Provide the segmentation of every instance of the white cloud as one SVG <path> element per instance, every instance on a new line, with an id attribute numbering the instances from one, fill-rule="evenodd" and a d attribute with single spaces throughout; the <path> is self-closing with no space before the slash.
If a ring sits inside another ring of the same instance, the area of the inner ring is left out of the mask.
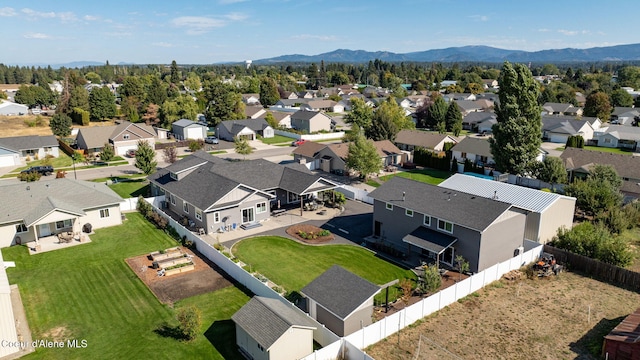
<path id="1" fill-rule="evenodd" d="M 63 12 L 59 13 L 53 12 L 44 12 L 38 11 L 28 8 L 24 8 L 20 11 L 25 15 L 32 18 L 41 18 L 50 19 L 57 18 L 64 22 L 69 22 L 77 20 L 76 15 L 71 12 Z"/>
<path id="2" fill-rule="evenodd" d="M 174 47 L 174 45 L 170 43 L 162 42 L 155 42 L 157 43 L 152 43 L 153 46 L 169 48 Z"/>
<path id="3" fill-rule="evenodd" d="M 0 8 L 0 16 L 3 16 L 7 17 L 16 16 L 17 14 L 15 10 L 13 8 L 9 7 L 2 7 L 4 8 Z"/>
<path id="4" fill-rule="evenodd" d="M 230 13 L 219 18 L 215 18 L 196 16 L 185 16 L 176 18 L 170 21 L 173 26 L 186 29 L 187 34 L 192 35 L 198 35 L 206 33 L 218 28 L 226 26 L 231 22 L 244 20 L 248 17 L 239 13 Z"/>
<path id="5" fill-rule="evenodd" d="M 485 15 L 472 15 L 468 17 L 477 21 L 481 21 L 485 22 L 489 20 L 489 17 Z"/>
<path id="6" fill-rule="evenodd" d="M 546 28 L 542 28 L 537 30 L 539 31 L 537 32 L 551 32 L 551 30 Z"/>
<path id="7" fill-rule="evenodd" d="M 296 35 L 291 37 L 292 39 L 299 40 L 311 40 L 330 41 L 336 41 L 337 39 L 335 36 L 331 35 L 318 35 L 306 34 L 302 34 L 300 35 Z"/>
<path id="8" fill-rule="evenodd" d="M 584 35 L 591 33 L 587 30 L 571 30 L 559 29 L 558 32 L 564 35 L 569 36 L 573 36 L 581 34 Z"/>
<path id="9" fill-rule="evenodd" d="M 97 16 L 87 15 L 86 14 L 83 18 L 84 20 L 89 21 L 95 21 L 99 19 Z"/>
<path id="10" fill-rule="evenodd" d="M 51 36 L 46 34 L 40 33 L 27 33 L 23 35 L 24 38 L 31 39 L 47 39 L 51 38 Z"/>

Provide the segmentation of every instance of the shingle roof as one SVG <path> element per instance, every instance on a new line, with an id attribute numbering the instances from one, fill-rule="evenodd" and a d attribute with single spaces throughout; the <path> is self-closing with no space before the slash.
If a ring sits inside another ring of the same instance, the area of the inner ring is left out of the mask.
<path id="1" fill-rule="evenodd" d="M 630 343 L 637 343 L 640 339 L 640 307 L 635 312 L 629 315 L 612 330 L 609 334 L 605 336 L 605 339 L 619 342 Z"/>
<path id="2" fill-rule="evenodd" d="M 640 127 L 620 125 L 610 125 L 606 128 L 599 129 L 606 134 L 610 134 L 616 138 L 619 139 L 640 141 Z"/>
<path id="3" fill-rule="evenodd" d="M 430 132 L 415 130 L 401 130 L 396 136 L 395 142 L 398 144 L 404 144 L 423 147 L 423 148 L 432 149 L 439 144 L 444 140 L 448 139 L 452 142 L 454 142 L 448 135 Z"/>
<path id="4" fill-rule="evenodd" d="M 284 334 L 292 327 L 303 327 L 311 329 L 317 329 L 313 321 L 298 311 L 285 304 L 280 300 L 257 296 L 255 296 L 232 316 L 232 320 L 246 332 L 253 339 L 264 348 L 268 349 Z"/>
<path id="5" fill-rule="evenodd" d="M 234 135 L 245 127 L 246 127 L 254 131 L 261 131 L 269 125 L 264 118 L 260 118 L 256 119 L 251 119 L 233 120 L 229 120 L 223 121 L 218 125 L 225 127 L 229 133 L 234 134 Z"/>
<path id="6" fill-rule="evenodd" d="M 319 143 L 311 141 L 307 141 L 294 149 L 293 154 L 295 154 L 311 158 L 313 158 L 316 154 L 327 146 L 326 144 Z"/>
<path id="7" fill-rule="evenodd" d="M 450 150 L 454 151 L 458 151 L 468 153 L 477 154 L 477 155 L 490 157 L 492 156 L 489 142 L 487 139 L 470 137 L 465 137 L 457 144 Z"/>
<path id="8" fill-rule="evenodd" d="M 373 143 L 379 156 L 382 157 L 386 157 L 393 154 L 400 154 L 403 152 L 399 149 L 392 143 L 388 140 L 382 140 L 378 141 L 374 141 Z M 350 143 L 339 143 L 337 144 L 331 144 L 327 145 L 336 155 L 342 159 L 346 159 L 348 155 L 348 149 Z"/>
<path id="9" fill-rule="evenodd" d="M 496 181 L 460 174 L 455 174 L 450 177 L 438 185 L 438 186 L 479 196 L 490 199 L 497 197 L 498 200 L 512 204 L 517 207 L 526 210 L 541 213 L 559 199 L 568 197 L 561 195 Z"/>
<path id="10" fill-rule="evenodd" d="M 482 111 L 478 111 L 480 112 L 471 112 L 463 117 L 463 123 L 474 124 L 476 124 L 489 119 L 496 118 L 496 116 L 494 113 Z"/>
<path id="11" fill-rule="evenodd" d="M 329 117 L 320 112 L 299 110 L 300 111 L 297 111 L 291 115 L 292 121 L 293 119 L 302 120 L 310 120 L 316 116 L 319 115 L 327 117 Z"/>
<path id="12" fill-rule="evenodd" d="M 317 303 L 342 319 L 345 319 L 367 300 L 376 294 L 380 289 L 380 287 L 352 273 L 337 265 L 334 265 L 316 278 L 302 289 L 301 293 L 317 302 Z"/>
<path id="13" fill-rule="evenodd" d="M 545 131 L 563 134 L 574 135 L 578 134 L 584 125 L 588 123 L 584 120 L 576 119 L 572 117 L 564 116 L 542 116 L 542 130 Z"/>
<path id="14" fill-rule="evenodd" d="M 172 127 L 176 127 L 175 126 L 184 128 L 196 124 L 194 125 L 202 126 L 193 121 L 188 119 L 181 119 L 172 123 Z"/>
<path id="15" fill-rule="evenodd" d="M 30 149 L 36 149 L 46 147 L 57 147 L 58 143 L 56 137 L 52 135 L 50 136 L 43 136 L 32 135 L 28 136 L 21 136 L 0 138 L 0 147 L 1 147 L 16 151 L 20 151 Z"/>
<path id="16" fill-rule="evenodd" d="M 108 141 L 111 135 L 117 127 L 114 125 L 109 126 L 96 126 L 84 128 L 80 129 L 78 136 L 82 136 L 86 145 L 88 149 L 97 148 L 102 148 Z"/>
<path id="17" fill-rule="evenodd" d="M 510 208 L 511 204 L 498 200 L 494 200 L 412 180 L 399 177 L 394 177 L 370 193 L 369 196 L 377 200 L 441 219 L 478 231 L 483 231 L 490 225 L 502 214 Z"/>
<path id="18" fill-rule="evenodd" d="M 101 207 L 120 203 L 123 199 L 102 183 L 89 182 L 62 178 L 64 179 L 44 180 L 36 182 L 5 185 L 0 186 L 0 196 L 5 199 L 11 199 L 11 201 L 0 202 L 0 217 L 3 223 L 9 222 L 24 221 L 28 227 L 55 209 L 79 215 L 84 214 L 85 209 Z"/>

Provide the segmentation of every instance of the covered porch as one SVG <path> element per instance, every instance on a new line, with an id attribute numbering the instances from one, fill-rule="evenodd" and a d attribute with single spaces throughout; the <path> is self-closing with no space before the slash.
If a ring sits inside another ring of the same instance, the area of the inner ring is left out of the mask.
<path id="1" fill-rule="evenodd" d="M 21 225 L 26 229 L 25 236 L 27 241 L 21 241 L 29 247 L 30 253 L 36 253 L 55 250 L 65 247 L 73 246 L 84 242 L 88 242 L 88 236 L 83 231 L 80 218 L 83 214 L 79 213 L 74 214 L 57 210 L 54 210 L 37 220 L 28 225 Z M 91 229 L 86 230 L 91 231 Z"/>
<path id="2" fill-rule="evenodd" d="M 451 267 L 454 267 L 455 257 L 455 250 L 453 246 L 457 241 L 455 237 L 420 226 L 403 238 L 402 241 L 407 243 L 407 258 L 415 258 L 417 265 L 430 264 L 434 264 L 439 268 L 441 264 Z"/>
<path id="3" fill-rule="evenodd" d="M 43 237 L 39 238 L 37 244 L 36 241 L 29 242 L 25 244 L 29 250 L 29 254 L 32 255 L 52 251 L 84 244 L 92 242 L 88 234 L 81 234 L 76 237 L 71 234 L 60 233 L 60 234 Z"/>

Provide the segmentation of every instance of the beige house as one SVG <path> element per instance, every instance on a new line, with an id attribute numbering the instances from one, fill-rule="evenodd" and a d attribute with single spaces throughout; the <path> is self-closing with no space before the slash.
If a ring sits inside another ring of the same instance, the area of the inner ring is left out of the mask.
<path id="1" fill-rule="evenodd" d="M 321 131 L 331 131 L 333 127 L 332 119 L 328 116 L 321 112 L 309 111 L 305 111 L 301 110 L 296 112 L 291 115 L 291 127 L 298 130 L 308 133 L 313 133 Z"/>
<path id="2" fill-rule="evenodd" d="M 107 142 L 113 146 L 116 155 L 125 155 L 128 150 L 136 150 L 140 140 L 147 141 L 152 148 L 155 146 L 155 142 L 156 134 L 152 127 L 142 123 L 133 123 L 124 121 L 116 125 L 110 126 L 98 126 L 83 128 L 79 130 L 76 140 L 79 149 L 85 150 L 90 153 L 95 152 L 101 152 Z"/>
<path id="3" fill-rule="evenodd" d="M 313 332 L 316 328 L 315 323 L 298 310 L 280 300 L 258 296 L 254 297 L 232 316 L 236 331 L 236 342 L 241 353 L 249 359 L 260 360 L 291 359 L 299 359 L 313 353 Z"/>
<path id="4" fill-rule="evenodd" d="M 412 151 L 417 147 L 428 149 L 435 151 L 443 151 L 444 144 L 448 142 L 454 144 L 458 144 L 458 139 L 450 135 L 418 130 L 405 130 L 400 131 L 396 136 L 395 143 L 401 150 Z"/>
<path id="5" fill-rule="evenodd" d="M 328 145 L 307 141 L 293 151 L 295 161 L 299 163 L 305 163 L 310 170 L 318 169 L 327 172 L 342 174 L 348 170 L 346 166 L 346 161 L 348 154 L 349 143 L 328 144 Z M 390 165 L 398 165 L 405 161 L 405 154 L 389 140 L 374 141 L 377 152 L 380 157 L 383 167 Z"/>
<path id="6" fill-rule="evenodd" d="M 120 208 L 121 197 L 111 190 L 103 183 L 88 182 L 63 178 L 44 181 L 4 185 L 0 187 L 0 197 L 13 200 L 0 202 L 0 248 L 34 241 L 37 243 L 40 238 L 55 235 L 62 232 L 80 233 L 85 224 L 90 224 L 92 229 L 118 225 L 122 223 Z"/>

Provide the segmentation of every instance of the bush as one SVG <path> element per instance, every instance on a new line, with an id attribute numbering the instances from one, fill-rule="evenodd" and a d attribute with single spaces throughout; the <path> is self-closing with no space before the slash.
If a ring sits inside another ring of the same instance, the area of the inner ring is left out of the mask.
<path id="1" fill-rule="evenodd" d="M 622 267 L 627 266 L 631 263 L 633 256 L 629 248 L 629 244 L 622 237 L 611 234 L 603 223 L 593 224 L 589 222 L 584 222 L 575 226 L 570 230 L 562 228 L 558 231 L 558 235 L 553 239 L 551 245 L 571 252 L 589 257 L 603 262 Z"/>
<path id="2" fill-rule="evenodd" d="M 42 176 L 39 172 L 35 171 L 30 171 L 32 172 L 18 174 L 17 178 L 21 181 L 32 182 L 40 180 L 41 176 Z"/>
<path id="3" fill-rule="evenodd" d="M 189 341 L 195 339 L 198 334 L 200 330 L 201 324 L 201 312 L 193 305 L 185 308 L 181 308 L 178 312 L 176 316 L 177 321 L 180 323 L 178 329 L 185 340 Z"/>

